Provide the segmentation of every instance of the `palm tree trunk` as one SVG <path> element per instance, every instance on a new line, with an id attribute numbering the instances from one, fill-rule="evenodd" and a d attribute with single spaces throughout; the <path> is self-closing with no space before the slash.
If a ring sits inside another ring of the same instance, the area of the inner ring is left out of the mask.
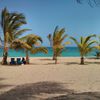
<path id="1" fill-rule="evenodd" d="M 7 61 L 8 51 L 8 47 L 5 45 L 8 43 L 4 42 L 4 46 L 3 57 L 2 63 L 3 65 L 7 65 Z"/>
<path id="2" fill-rule="evenodd" d="M 7 65 L 7 61 L 8 53 L 8 44 L 7 46 L 8 40 L 8 32 L 4 32 L 4 45 L 3 58 L 2 63 L 3 65 Z"/>
<path id="3" fill-rule="evenodd" d="M 54 52 L 53 56 L 53 60 L 56 60 L 56 54 Z"/>
<path id="4" fill-rule="evenodd" d="M 29 64 L 29 55 L 27 49 L 26 52 L 26 64 Z"/>
<path id="5" fill-rule="evenodd" d="M 84 57 L 81 57 L 81 63 L 79 63 L 83 65 L 84 63 Z"/>
<path id="6" fill-rule="evenodd" d="M 57 56 L 55 59 L 55 64 L 57 64 Z"/>

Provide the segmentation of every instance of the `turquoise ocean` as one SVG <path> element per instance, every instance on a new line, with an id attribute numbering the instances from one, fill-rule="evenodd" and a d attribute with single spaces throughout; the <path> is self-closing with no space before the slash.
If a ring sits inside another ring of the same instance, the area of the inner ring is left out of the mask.
<path id="1" fill-rule="evenodd" d="M 79 57 L 80 56 L 79 51 L 77 47 L 66 47 L 63 53 L 62 52 L 62 57 Z M 9 57 L 25 57 L 25 52 L 22 50 L 16 51 L 12 49 L 9 49 L 8 54 Z M 52 48 L 51 47 L 47 47 L 48 50 L 48 54 L 40 53 L 34 54 L 30 54 L 30 57 L 52 57 L 53 53 Z M 87 56 L 91 56 L 95 55 L 95 52 L 92 52 L 87 55 Z M 2 57 L 3 53 L 3 49 L 0 49 L 0 57 Z"/>

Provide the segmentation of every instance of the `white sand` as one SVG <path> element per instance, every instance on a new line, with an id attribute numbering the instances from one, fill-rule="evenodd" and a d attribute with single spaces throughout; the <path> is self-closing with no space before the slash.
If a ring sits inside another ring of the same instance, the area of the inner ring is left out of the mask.
<path id="1" fill-rule="evenodd" d="M 65 87 L 66 88 L 73 89 L 78 92 L 85 92 L 90 91 L 94 92 L 96 91 L 100 91 L 100 60 L 92 59 L 86 59 L 86 65 L 81 65 L 79 64 L 80 60 L 78 57 L 74 57 L 66 58 L 68 57 L 59 58 L 58 63 L 60 63 L 56 65 L 55 66 L 54 61 L 51 60 L 51 58 L 42 58 L 36 57 L 38 58 L 30 58 L 31 62 L 31 64 L 29 65 L 11 66 L 6 66 L 0 65 L 0 84 L 3 85 L 12 85 L 4 88 L 2 88 L 1 87 L 0 92 L 3 92 L 15 87 L 17 85 L 19 85 L 29 83 L 33 83 L 46 81 L 50 81 L 62 83 Z M 1 57 L 0 60 L 1 62 Z"/>

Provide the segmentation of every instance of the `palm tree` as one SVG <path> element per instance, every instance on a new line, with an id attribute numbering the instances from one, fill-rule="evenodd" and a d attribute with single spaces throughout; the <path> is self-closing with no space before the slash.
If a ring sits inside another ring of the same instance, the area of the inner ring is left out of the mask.
<path id="1" fill-rule="evenodd" d="M 64 28 L 60 29 L 59 30 L 57 25 L 54 31 L 52 36 L 52 34 L 50 34 L 46 37 L 49 39 L 50 45 L 52 47 L 53 51 L 53 60 L 55 60 L 55 65 L 57 62 L 57 56 L 61 55 L 62 52 L 65 46 L 68 42 L 66 42 L 64 43 L 65 38 L 66 40 L 67 35 L 65 34 L 64 36 L 65 30 Z"/>
<path id="2" fill-rule="evenodd" d="M 15 12 L 11 13 L 6 9 L 8 8 L 4 8 L 1 13 L 1 24 L 0 22 L 3 31 L 4 39 L 4 48 L 3 59 L 2 64 L 7 64 L 8 49 L 9 43 L 10 43 L 15 39 L 19 37 L 22 33 L 28 30 L 29 29 L 24 29 L 20 30 L 20 27 L 25 24 L 26 24 L 25 17 L 22 13 L 19 13 Z"/>
<path id="3" fill-rule="evenodd" d="M 93 40 L 90 39 L 93 37 L 95 37 L 95 35 L 89 35 L 91 36 L 83 37 L 80 38 L 80 42 L 76 39 L 74 37 L 70 37 L 76 44 L 79 50 L 81 58 L 81 60 L 80 64 L 84 64 L 84 56 L 86 55 L 94 49 L 95 47 L 92 46 L 91 48 L 91 45 L 97 42 Z"/>
<path id="4" fill-rule="evenodd" d="M 34 46 L 37 45 L 40 41 L 42 43 L 43 42 L 41 38 L 41 37 L 38 36 L 33 34 L 28 34 L 30 35 L 27 35 L 23 37 L 22 37 L 18 40 L 13 41 L 12 46 L 11 44 L 11 48 L 16 49 L 14 50 L 24 49 L 26 53 L 26 63 L 29 64 L 29 52 L 33 54 L 35 54 L 39 52 L 48 53 L 48 50 L 44 47 L 38 47 Z"/>

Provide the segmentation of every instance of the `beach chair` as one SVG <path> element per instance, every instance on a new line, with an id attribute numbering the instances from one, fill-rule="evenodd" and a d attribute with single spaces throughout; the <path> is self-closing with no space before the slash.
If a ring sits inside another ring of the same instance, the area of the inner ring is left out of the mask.
<path id="1" fill-rule="evenodd" d="M 11 58 L 10 65 L 16 65 L 16 63 L 15 58 Z"/>
<path id="2" fill-rule="evenodd" d="M 17 65 L 21 65 L 22 63 L 21 58 L 17 58 Z"/>

